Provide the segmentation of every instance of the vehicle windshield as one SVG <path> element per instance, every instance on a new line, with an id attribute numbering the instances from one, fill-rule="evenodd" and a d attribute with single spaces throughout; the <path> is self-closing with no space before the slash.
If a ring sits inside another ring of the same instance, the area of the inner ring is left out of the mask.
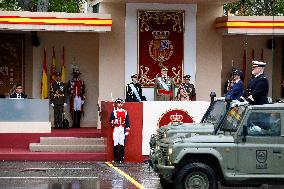
<path id="1" fill-rule="evenodd" d="M 207 111 L 202 123 L 211 123 L 215 126 L 213 127 L 217 127 L 221 121 L 223 116 L 226 114 L 226 102 L 224 101 L 214 101 L 212 105 L 212 106 L 209 107 L 209 111 L 208 112 Z"/>
<path id="2" fill-rule="evenodd" d="M 235 132 L 237 131 L 244 114 L 246 106 L 240 106 L 238 107 L 234 107 L 229 110 L 225 118 L 224 119 L 221 129 L 221 131 L 226 131 Z"/>

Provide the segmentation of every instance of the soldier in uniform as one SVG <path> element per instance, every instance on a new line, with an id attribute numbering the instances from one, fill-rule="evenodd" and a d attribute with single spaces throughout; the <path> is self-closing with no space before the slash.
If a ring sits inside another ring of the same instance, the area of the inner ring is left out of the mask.
<path id="1" fill-rule="evenodd" d="M 161 69 L 161 76 L 156 78 L 155 82 L 154 91 L 154 100 L 157 101 L 172 101 L 175 95 L 174 94 L 174 83 L 172 78 L 167 75 L 168 69 L 169 68 L 163 67 Z"/>
<path id="2" fill-rule="evenodd" d="M 112 110 L 111 116 L 109 120 L 109 122 L 111 125 L 113 129 L 113 137 L 114 145 L 113 150 L 114 158 L 114 162 L 119 163 L 123 163 L 124 161 L 124 147 L 125 137 L 129 134 L 130 130 L 129 118 L 128 113 L 125 109 L 122 108 L 123 104 L 123 100 L 120 98 L 119 98 L 115 100 L 116 106 L 117 107 L 113 112 Z"/>
<path id="3" fill-rule="evenodd" d="M 73 78 L 70 80 L 68 82 L 67 88 L 69 96 L 70 96 L 70 112 L 73 122 L 73 126 L 71 127 L 80 128 L 80 124 L 81 116 L 83 112 L 83 107 L 85 100 L 85 85 L 84 81 L 79 78 L 80 72 L 78 69 L 73 69 Z"/>
<path id="4" fill-rule="evenodd" d="M 183 84 L 182 82 L 178 89 L 177 96 L 177 100 L 182 101 L 194 101 L 196 100 L 196 96 L 195 89 L 194 85 L 190 83 L 190 79 L 191 77 L 190 75 L 186 75 L 183 77 L 184 81 Z"/>
<path id="5" fill-rule="evenodd" d="M 242 79 L 243 79 L 243 75 L 242 71 L 237 69 L 233 73 L 233 84 L 230 91 L 225 94 L 224 96 L 227 97 L 225 96 L 230 96 L 232 100 L 236 100 L 240 98 L 242 96 L 244 87 Z"/>
<path id="6" fill-rule="evenodd" d="M 146 97 L 142 96 L 142 91 L 141 84 L 138 83 L 138 78 L 137 74 L 132 74 L 134 75 L 131 75 L 132 82 L 131 83 L 126 85 L 126 102 L 140 102 L 144 100 L 146 99 L 144 98 Z"/>
<path id="7" fill-rule="evenodd" d="M 252 73 L 254 76 L 254 78 L 249 82 L 249 86 L 248 89 L 244 95 L 240 97 L 240 100 L 243 101 L 245 100 L 249 102 L 249 104 L 256 105 L 266 104 L 268 103 L 268 99 L 267 97 L 269 90 L 269 83 L 264 73 L 264 69 L 266 65 L 264 62 L 252 61 Z"/>
<path id="8" fill-rule="evenodd" d="M 53 82 L 50 87 L 50 103 L 54 110 L 54 124 L 55 128 L 61 128 L 63 127 L 62 122 L 63 122 L 63 118 L 64 106 L 67 106 L 67 91 L 66 84 L 62 82 L 61 81 L 61 74 L 62 73 L 58 72 L 56 74 L 56 82 Z"/>

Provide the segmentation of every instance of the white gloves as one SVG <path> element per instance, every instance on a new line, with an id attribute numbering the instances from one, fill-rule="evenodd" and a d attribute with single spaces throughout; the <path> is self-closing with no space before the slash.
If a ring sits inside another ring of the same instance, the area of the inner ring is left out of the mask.
<path id="1" fill-rule="evenodd" d="M 84 103 L 83 99 L 81 102 L 82 106 Z"/>
<path id="2" fill-rule="evenodd" d="M 126 131 L 125 136 L 129 135 L 129 132 L 127 132 Z"/>
<path id="3" fill-rule="evenodd" d="M 250 130 L 250 131 L 255 132 L 260 132 L 261 130 L 261 128 L 259 126 L 255 125 L 251 127 Z"/>
<path id="4" fill-rule="evenodd" d="M 225 97 L 219 97 L 217 98 L 215 99 L 217 100 L 225 100 Z"/>
<path id="5" fill-rule="evenodd" d="M 241 102 L 237 100 L 235 101 L 237 102 L 232 103 L 231 107 L 237 107 L 242 105 L 246 105 L 249 103 L 247 101 Z"/>
<path id="6" fill-rule="evenodd" d="M 64 106 L 67 106 L 67 103 L 64 103 Z"/>
<path id="7" fill-rule="evenodd" d="M 54 107 L 54 104 L 53 103 L 49 104 L 53 107 Z"/>

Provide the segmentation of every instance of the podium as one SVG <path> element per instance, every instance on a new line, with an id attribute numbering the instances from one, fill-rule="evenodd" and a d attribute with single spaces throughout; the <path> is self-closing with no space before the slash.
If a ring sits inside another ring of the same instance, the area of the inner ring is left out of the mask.
<path id="1" fill-rule="evenodd" d="M 0 133 L 51 133 L 51 124 L 49 120 L 49 100 L 33 99 L 0 99 Z"/>

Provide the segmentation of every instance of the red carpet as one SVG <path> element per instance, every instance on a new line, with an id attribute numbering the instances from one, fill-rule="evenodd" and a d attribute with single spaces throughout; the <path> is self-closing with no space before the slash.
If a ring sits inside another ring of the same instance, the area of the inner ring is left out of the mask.
<path id="1" fill-rule="evenodd" d="M 52 133 L 18 133 L 20 134 L 12 133 L 0 133 L 0 160 L 11 161 L 23 161 L 27 160 L 34 161 L 52 161 L 59 160 L 69 161 L 67 160 L 74 161 L 78 160 L 85 161 L 106 161 L 106 153 L 93 153 L 85 152 L 87 153 L 75 152 L 29 152 L 29 143 L 36 143 L 40 142 L 40 137 L 84 137 L 88 138 L 93 137 L 104 137 L 101 131 L 95 128 L 71 128 L 69 129 L 52 129 Z"/>

